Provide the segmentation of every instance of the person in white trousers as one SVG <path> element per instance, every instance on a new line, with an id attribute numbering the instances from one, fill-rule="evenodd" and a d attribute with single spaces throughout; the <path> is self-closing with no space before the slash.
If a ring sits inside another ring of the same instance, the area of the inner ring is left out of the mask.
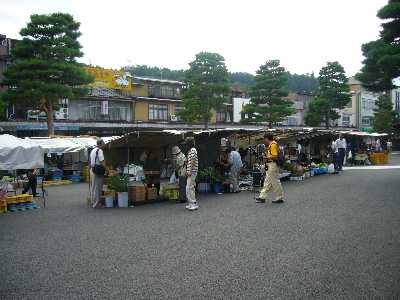
<path id="1" fill-rule="evenodd" d="M 194 139 L 187 139 L 187 145 L 190 150 L 187 155 L 187 169 L 186 167 L 187 176 L 186 195 L 188 204 L 185 208 L 192 211 L 198 209 L 198 205 L 196 199 L 195 191 L 196 179 L 198 171 L 198 160 L 197 151 L 194 144 Z"/>

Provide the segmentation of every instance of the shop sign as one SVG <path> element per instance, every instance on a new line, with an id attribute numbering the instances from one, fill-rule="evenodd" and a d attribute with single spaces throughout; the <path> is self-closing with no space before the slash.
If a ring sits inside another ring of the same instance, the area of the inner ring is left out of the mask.
<path id="1" fill-rule="evenodd" d="M 127 91 L 132 91 L 131 77 L 133 77 L 128 73 L 124 71 L 91 67 L 86 67 L 86 71 L 95 77 L 94 82 L 88 85 L 97 88 L 104 88 L 117 89 Z"/>

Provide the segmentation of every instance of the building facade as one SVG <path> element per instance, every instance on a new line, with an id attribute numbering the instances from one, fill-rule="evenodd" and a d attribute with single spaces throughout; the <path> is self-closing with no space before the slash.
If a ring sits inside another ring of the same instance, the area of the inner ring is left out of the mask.
<path id="1" fill-rule="evenodd" d="M 338 126 L 345 127 L 352 127 L 357 128 L 362 131 L 371 131 L 373 124 L 374 110 L 377 106 L 375 104 L 381 94 L 375 93 L 367 90 L 362 86 L 361 82 L 354 78 L 350 78 L 349 83 L 351 95 L 351 100 L 348 104 L 344 109 L 338 111 L 340 116 L 338 120 Z"/>
<path id="2" fill-rule="evenodd" d="M 296 93 L 290 93 L 286 99 L 287 99 L 293 102 L 293 107 L 296 111 L 296 113 L 288 117 L 287 118 L 282 124 L 282 125 L 289 126 L 304 126 L 305 124 L 305 116 L 308 110 L 308 106 L 310 102 L 314 99 L 314 95 L 311 93 L 302 92 L 298 92 Z"/>

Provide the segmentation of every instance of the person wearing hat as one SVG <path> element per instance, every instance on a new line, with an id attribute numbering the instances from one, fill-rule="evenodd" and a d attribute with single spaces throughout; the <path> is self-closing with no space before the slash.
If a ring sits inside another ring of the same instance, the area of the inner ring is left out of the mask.
<path id="1" fill-rule="evenodd" d="M 90 172 L 91 180 L 90 193 L 91 203 L 93 208 L 99 208 L 103 207 L 100 201 L 101 196 L 102 192 L 102 188 L 104 179 L 104 175 L 106 168 L 105 160 L 104 159 L 104 154 L 102 148 L 105 144 L 102 139 L 97 139 L 97 145 L 90 153 Z M 101 170 L 103 168 L 104 172 L 99 172 L 96 170 Z M 98 167 L 100 166 L 104 168 Z"/>
<path id="2" fill-rule="evenodd" d="M 187 181 L 186 176 L 186 157 L 179 147 L 180 146 L 174 146 L 172 149 L 173 162 L 174 168 L 176 172 L 179 179 L 179 201 L 182 203 L 186 203 L 187 199 L 186 198 L 186 185 Z"/>

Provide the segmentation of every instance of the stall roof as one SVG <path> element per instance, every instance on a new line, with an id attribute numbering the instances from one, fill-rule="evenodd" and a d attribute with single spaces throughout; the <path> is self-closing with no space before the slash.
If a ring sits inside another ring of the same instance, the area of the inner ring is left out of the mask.
<path id="1" fill-rule="evenodd" d="M 37 145 L 39 145 L 44 149 L 46 153 L 69 153 L 78 152 L 96 146 L 97 137 L 65 137 L 45 138 L 42 137 L 38 138 L 25 138 L 25 140 L 29 141 Z M 102 137 L 103 141 L 107 144 L 116 139 L 121 138 L 118 136 L 113 136 L 111 137 Z"/>
<path id="2" fill-rule="evenodd" d="M 0 136 L 0 170 L 8 170 L 27 169 L 42 168 L 44 165 L 44 150 L 38 145 L 28 140 L 18 138 L 11 135 L 5 134 Z"/>

